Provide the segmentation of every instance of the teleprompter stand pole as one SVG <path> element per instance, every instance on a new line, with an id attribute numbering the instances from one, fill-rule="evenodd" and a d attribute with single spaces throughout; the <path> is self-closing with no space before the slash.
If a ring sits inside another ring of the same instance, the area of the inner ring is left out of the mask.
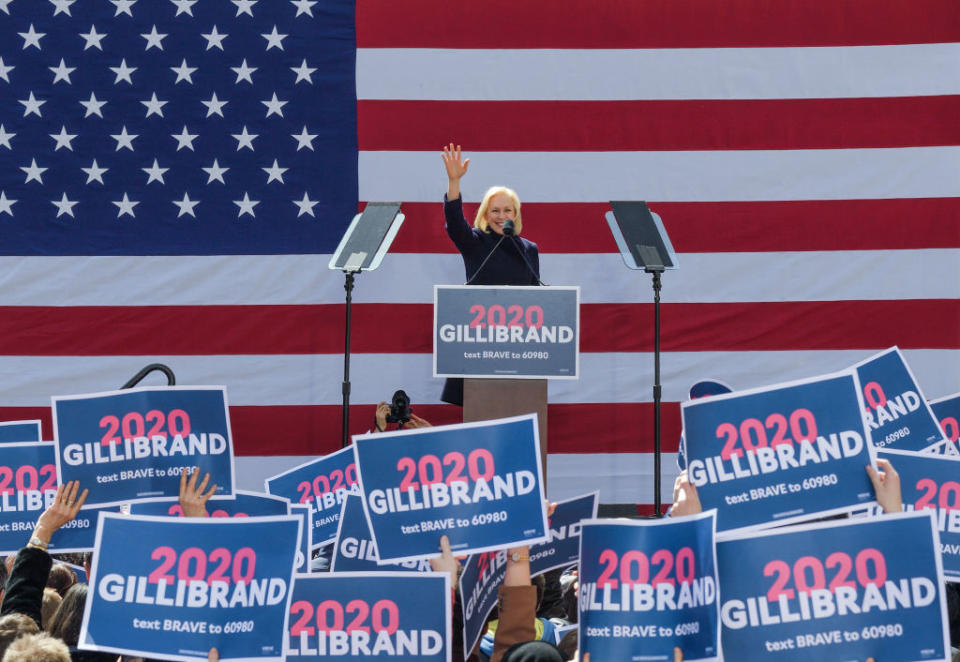
<path id="1" fill-rule="evenodd" d="M 399 202 L 369 202 L 363 212 L 353 217 L 328 265 L 329 270 L 342 271 L 345 275 L 345 322 L 344 367 L 342 386 L 342 447 L 349 445 L 349 409 L 351 390 L 350 372 L 352 309 L 352 295 L 356 274 L 376 270 L 387 252 L 404 219 Z"/>
<path id="2" fill-rule="evenodd" d="M 349 443 L 349 409 L 351 388 L 350 377 L 351 337 L 352 302 L 352 292 L 354 287 L 355 271 L 345 271 L 345 283 L 344 287 L 346 294 L 345 321 L 344 374 L 342 384 L 342 447 L 346 447 Z"/>
<path id="3" fill-rule="evenodd" d="M 661 517 L 662 448 L 661 441 L 661 413 L 662 390 L 660 370 L 661 332 L 660 312 L 661 276 L 666 270 L 679 268 L 677 257 L 659 215 L 651 212 L 644 201 L 610 201 L 612 211 L 605 214 L 606 220 L 626 266 L 631 269 L 644 271 L 652 276 L 654 295 L 654 362 L 653 393 L 654 413 L 653 494 L 654 518 Z"/>
<path id="4" fill-rule="evenodd" d="M 652 265 L 648 263 L 644 271 L 652 274 L 654 295 L 654 378 L 653 391 L 654 413 L 654 513 L 656 517 L 661 517 L 661 409 L 662 389 L 660 379 L 660 306 L 661 274 L 664 269 L 663 265 Z"/>

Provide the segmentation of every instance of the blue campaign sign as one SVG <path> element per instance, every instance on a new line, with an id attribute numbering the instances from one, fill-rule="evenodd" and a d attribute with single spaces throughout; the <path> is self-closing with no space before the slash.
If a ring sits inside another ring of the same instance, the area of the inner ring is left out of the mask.
<path id="1" fill-rule="evenodd" d="M 579 364 L 579 287 L 497 286 L 434 286 L 434 376 L 577 379 Z"/>
<path id="2" fill-rule="evenodd" d="M 426 559 L 380 564 L 378 554 L 365 516 L 362 497 L 358 495 L 348 494 L 343 502 L 330 570 L 335 572 L 354 571 L 395 571 L 422 572 L 431 571 L 430 561 Z"/>
<path id="3" fill-rule="evenodd" d="M 598 491 L 590 494 L 558 502 L 555 510 L 548 520 L 550 535 L 550 541 L 530 546 L 531 575 L 537 575 L 558 568 L 575 565 L 579 559 L 581 521 L 596 518 L 598 503 Z"/>
<path id="4" fill-rule="evenodd" d="M 262 493 L 244 490 L 236 490 L 232 497 L 213 497 L 207 503 L 207 510 L 210 517 L 251 517 L 288 514 L 289 502 L 284 498 Z M 179 503 L 172 503 L 168 501 L 145 501 L 131 504 L 129 513 L 135 515 L 170 516 L 183 517 L 183 512 Z"/>
<path id="5" fill-rule="evenodd" d="M 4 445 L 0 462 L 0 554 L 13 554 L 26 545 L 39 515 L 53 502 L 58 484 L 53 445 L 48 442 L 12 442 Z"/>
<path id="6" fill-rule="evenodd" d="M 216 646 L 222 659 L 281 661 L 301 522 L 296 516 L 275 516 L 256 518 L 178 518 L 103 514 L 100 519 L 88 593 L 80 637 L 80 648 L 176 661 L 206 660 L 209 649 Z"/>
<path id="7" fill-rule="evenodd" d="M 460 575 L 459 584 L 463 622 L 463 641 L 464 651 L 472 650 L 486 629 L 488 616 L 498 601 L 498 590 L 504 581 L 507 559 L 507 550 L 483 552 L 471 555 L 463 566 Z"/>
<path id="8" fill-rule="evenodd" d="M 732 387 L 722 381 L 714 379 L 704 379 L 695 383 L 690 387 L 689 394 L 690 400 L 733 392 Z M 682 432 L 678 446 L 677 463 L 679 469 L 684 471 L 687 467 L 686 460 L 686 443 Z"/>
<path id="9" fill-rule="evenodd" d="M 33 442 L 42 440 L 41 433 L 41 420 L 26 420 L 24 421 L 16 421 L 0 422 L 0 443 L 21 442 Z"/>
<path id="10" fill-rule="evenodd" d="M 332 573 L 296 576 L 290 613 L 286 653 L 288 658 L 309 662 L 368 662 L 389 659 L 417 662 L 451 662 L 450 630 L 451 596 L 449 575 L 444 573 L 364 572 Z"/>
<path id="11" fill-rule="evenodd" d="M 464 565 L 460 577 L 461 607 L 464 625 L 463 632 L 465 650 L 471 650 L 486 629 L 487 619 L 498 600 L 498 589 L 503 583 L 506 568 L 507 550 L 498 550 L 478 553 L 470 556 Z M 579 561 L 581 522 L 596 517 L 598 492 L 557 503 L 556 511 L 549 519 L 550 538 L 548 542 L 531 545 L 529 549 L 531 577 L 558 568 L 575 564 Z"/>
<path id="12" fill-rule="evenodd" d="M 597 519 L 582 523 L 580 563 L 579 630 L 580 651 L 598 660 L 673 660 L 674 647 L 682 648 L 684 660 L 720 660 L 719 602 L 715 536 L 715 510 L 690 517 L 643 521 Z M 748 658 L 728 657 L 732 660 Z"/>
<path id="13" fill-rule="evenodd" d="M 912 372 L 897 347 L 893 347 L 855 365 L 865 400 L 865 417 L 869 426 L 874 445 L 879 448 L 883 447 L 901 450 L 918 451 L 947 441 Z"/>
<path id="14" fill-rule="evenodd" d="M 739 529 L 767 527 L 865 507 L 874 502 L 874 492 L 864 466 L 873 463 L 869 432 L 864 425 L 862 399 L 854 372 L 845 372 L 686 402 L 681 405 L 686 439 L 689 477 L 698 490 L 703 508 L 717 508 L 717 530 L 723 532 Z"/>
<path id="15" fill-rule="evenodd" d="M 76 518 L 62 526 L 52 537 L 48 549 L 52 553 L 66 553 L 94 551 L 97 526 L 100 513 L 119 513 L 121 506 L 91 507 L 86 506 L 81 509 Z"/>
<path id="16" fill-rule="evenodd" d="M 440 535 L 447 535 L 454 553 L 465 554 L 545 541 L 548 537 L 545 511 L 536 415 L 528 415 L 491 421 L 425 428 L 354 437 L 354 447 L 367 517 L 381 561 L 398 561 L 428 558 L 440 552 Z"/>
<path id="17" fill-rule="evenodd" d="M 111 505 L 158 498 L 177 499 L 180 472 L 198 466 L 218 487 L 218 494 L 232 495 L 234 483 L 233 448 L 225 388 L 209 386 L 139 388 L 83 395 L 53 397 L 53 418 L 58 470 L 63 482 L 78 480 L 90 490 L 89 505 Z"/>
<path id="18" fill-rule="evenodd" d="M 901 513 L 873 518 L 858 518 L 796 526 L 759 533 L 739 534 L 717 544 L 720 584 L 723 653 L 727 660 L 769 660 L 773 662 L 806 662 L 812 659 L 862 661 L 871 656 L 878 660 L 948 660 L 950 653 L 942 568 L 936 545 L 937 536 L 931 513 Z"/>
<path id="19" fill-rule="evenodd" d="M 310 571 L 310 562 L 312 547 L 312 512 L 309 504 L 289 504 L 289 514 L 301 517 L 301 532 L 300 545 L 297 553 L 295 571 L 306 573 Z"/>
<path id="20" fill-rule="evenodd" d="M 357 471 L 352 448 L 348 447 L 318 459 L 297 466 L 279 475 L 266 479 L 265 488 L 268 493 L 286 498 L 292 503 L 309 503 L 313 513 L 312 545 L 318 547 L 331 543 L 336 535 L 342 502 L 348 493 L 359 494 Z"/>
<path id="21" fill-rule="evenodd" d="M 938 422 L 945 438 L 955 446 L 957 445 L 960 438 L 960 393 L 958 393 L 941 398 L 929 401 L 930 408 L 935 418 Z"/>
<path id="22" fill-rule="evenodd" d="M 910 511 L 932 510 L 938 531 L 944 571 L 947 581 L 960 582 L 960 481 L 960 458 L 930 455 L 886 449 L 877 452 L 878 458 L 888 459 L 900 477 L 901 491 L 905 510 Z"/>

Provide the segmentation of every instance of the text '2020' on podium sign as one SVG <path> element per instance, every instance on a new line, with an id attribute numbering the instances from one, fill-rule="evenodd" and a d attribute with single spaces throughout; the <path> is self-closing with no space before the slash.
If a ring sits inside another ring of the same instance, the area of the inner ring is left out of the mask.
<path id="1" fill-rule="evenodd" d="M 496 286 L 439 286 L 434 287 L 434 376 L 543 379 L 547 378 L 574 379 L 578 377 L 579 355 L 579 287 Z"/>

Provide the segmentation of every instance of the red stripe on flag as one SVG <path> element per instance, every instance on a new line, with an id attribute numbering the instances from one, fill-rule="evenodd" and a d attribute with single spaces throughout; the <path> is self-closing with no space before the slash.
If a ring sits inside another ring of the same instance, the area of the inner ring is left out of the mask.
<path id="1" fill-rule="evenodd" d="M 679 253 L 919 249 L 960 247 L 960 198 L 918 198 L 914 199 L 722 202 L 648 202 L 650 208 L 661 216 L 671 241 Z M 542 253 L 618 253 L 604 217 L 610 208 L 608 203 L 527 203 L 522 204 L 525 236 L 536 242 Z M 390 251 L 401 253 L 451 253 L 456 251 L 444 230 L 442 204 L 437 203 L 403 203 L 405 221 Z M 478 203 L 466 203 L 465 215 L 472 222 Z M 438 185 L 438 201 L 443 192 Z"/>
<path id="2" fill-rule="evenodd" d="M 322 455 L 340 449 L 341 405 L 279 405 L 275 406 L 230 406 L 230 413 L 236 456 L 297 455 Z M 653 403 L 626 404 L 612 403 L 608 404 L 560 404 L 548 406 L 549 453 L 652 453 Z M 676 452 L 680 434 L 679 402 L 665 402 L 662 406 L 662 436 L 663 452 Z M 44 437 L 53 438 L 50 407 L 0 407 L 0 421 L 31 419 L 41 419 Z M 449 405 L 420 405 L 413 403 L 414 412 L 436 425 L 462 422 L 462 409 Z M 373 429 L 375 405 L 351 405 L 350 410 L 350 434 L 361 434 Z"/>
<path id="3" fill-rule="evenodd" d="M 689 0 L 557 0 L 548 4 L 510 0 L 487 0 L 483 2 L 452 2 L 448 0 L 360 0 L 357 4 L 357 45 L 361 48 L 655 48 L 826 46 L 923 43 L 942 43 L 960 41 L 960 5 L 953 0 L 878 1 L 874 0 Z"/>
<path id="4" fill-rule="evenodd" d="M 232 355 L 341 354 L 343 341 L 344 304 L 307 306 L 27 307 L 0 308 L 0 355 L 18 356 L 179 355 Z M 882 349 L 896 344 L 903 348 L 960 348 L 960 308 L 951 300 L 844 301 L 713 303 L 662 303 L 663 351 L 755 351 L 857 349 Z M 354 353 L 428 354 L 432 352 L 432 304 L 354 304 L 351 342 Z M 581 352 L 652 352 L 652 304 L 582 304 L 581 309 Z M 185 319 L 196 333 L 170 333 L 170 329 L 183 328 Z"/>
<path id="5" fill-rule="evenodd" d="M 474 151 L 603 151 L 813 149 L 960 145 L 960 95 L 913 97 L 841 99 L 587 101 L 408 101 L 362 100 L 358 102 L 358 133 L 360 150 L 435 150 L 453 137 Z"/>

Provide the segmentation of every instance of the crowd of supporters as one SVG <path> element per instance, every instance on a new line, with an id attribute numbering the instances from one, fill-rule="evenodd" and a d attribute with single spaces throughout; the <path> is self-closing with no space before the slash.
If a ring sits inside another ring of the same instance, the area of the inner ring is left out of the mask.
<path id="1" fill-rule="evenodd" d="M 70 564 L 82 565 L 88 575 L 90 555 L 62 555 L 57 561 L 45 550 L 55 532 L 76 516 L 88 495 L 75 481 L 59 487 L 54 503 L 42 513 L 25 547 L 0 566 L 0 585 L 4 586 L 0 618 L 0 662 L 111 662 L 140 660 L 110 654 L 77 649 L 88 586 L 79 582 Z M 577 623 L 577 575 L 575 569 L 562 569 L 531 578 L 528 547 L 508 549 L 503 585 L 499 587 L 499 603 L 491 616 L 486 633 L 473 651 L 463 651 L 459 596 L 454 589 L 453 602 L 452 645 L 454 662 L 565 662 L 579 659 L 576 628 L 568 632 L 556 646 L 552 643 L 557 628 Z M 186 517 L 207 517 L 206 502 L 217 491 L 207 475 L 200 481 L 198 471 L 180 476 L 180 504 Z M 879 471 L 868 467 L 878 503 L 885 512 L 900 512 L 902 505 L 899 477 L 889 462 L 878 460 Z M 681 473 L 675 484 L 671 517 L 683 517 L 701 512 L 701 505 L 694 485 Z M 430 562 L 435 571 L 449 573 L 456 587 L 462 561 L 452 555 L 447 537 L 441 537 L 442 554 Z M 948 609 L 953 647 L 960 641 L 960 602 L 953 584 L 948 584 Z M 207 659 L 218 660 L 217 650 L 212 649 Z M 683 651 L 675 649 L 675 660 L 683 660 Z"/>

